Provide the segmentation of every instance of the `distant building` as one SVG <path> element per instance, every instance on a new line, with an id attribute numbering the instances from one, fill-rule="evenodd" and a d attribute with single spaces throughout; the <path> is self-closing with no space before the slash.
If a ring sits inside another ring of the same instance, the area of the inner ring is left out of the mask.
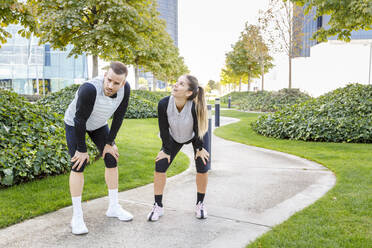
<path id="1" fill-rule="evenodd" d="M 157 1 L 158 5 L 158 10 L 160 13 L 160 18 L 164 19 L 166 22 L 166 29 L 167 31 L 170 35 L 173 40 L 175 45 L 178 47 L 178 0 L 159 0 Z M 151 72 L 143 73 L 144 72 L 140 73 L 140 77 L 141 77 L 145 78 L 148 82 L 151 88 L 153 84 L 153 80 L 157 80 L 157 87 L 161 88 L 165 88 L 165 83 L 159 80 L 155 79 L 154 78 L 153 74 Z"/>
<path id="2" fill-rule="evenodd" d="M 75 59 L 74 57 L 66 57 L 71 49 L 71 45 L 67 47 L 66 51 L 52 50 L 48 44 L 38 45 L 38 39 L 32 36 L 29 40 L 18 35 L 18 31 L 21 27 L 17 25 L 10 25 L 5 29 L 13 35 L 6 43 L 1 45 L 0 52 L 0 88 L 12 89 L 16 92 L 22 94 L 37 94 L 41 95 L 57 91 L 76 82 L 80 82 L 88 78 L 87 65 L 87 59 L 85 55 L 79 56 Z"/>
<path id="3" fill-rule="evenodd" d="M 328 23 L 331 17 L 328 15 L 321 16 L 314 19 L 316 12 L 315 8 L 310 11 L 307 15 L 302 17 L 303 25 L 303 35 L 302 39 L 301 50 L 298 57 L 310 57 L 310 48 L 319 43 L 311 38 L 316 31 L 323 27 L 323 28 L 327 29 L 329 27 Z M 367 40 L 372 39 L 372 30 L 360 30 L 356 31 L 351 31 L 351 40 Z M 335 36 L 327 38 L 330 40 L 335 40 L 338 38 Z"/>

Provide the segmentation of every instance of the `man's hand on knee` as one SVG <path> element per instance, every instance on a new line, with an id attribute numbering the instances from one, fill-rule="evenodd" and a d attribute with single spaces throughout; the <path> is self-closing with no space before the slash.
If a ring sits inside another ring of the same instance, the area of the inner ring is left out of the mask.
<path id="1" fill-rule="evenodd" d="M 106 154 L 109 153 L 115 158 L 115 159 L 117 163 L 118 159 L 119 155 L 117 146 L 115 144 L 112 146 L 108 144 L 106 144 L 103 151 L 102 156 L 103 160 L 104 159 Z"/>
<path id="2" fill-rule="evenodd" d="M 87 152 L 83 153 L 76 151 L 73 157 L 71 158 L 71 162 L 74 162 L 74 166 L 73 164 L 72 169 L 75 169 L 75 167 L 78 172 L 83 164 L 84 164 L 85 160 L 88 164 L 89 160 L 89 156 Z"/>

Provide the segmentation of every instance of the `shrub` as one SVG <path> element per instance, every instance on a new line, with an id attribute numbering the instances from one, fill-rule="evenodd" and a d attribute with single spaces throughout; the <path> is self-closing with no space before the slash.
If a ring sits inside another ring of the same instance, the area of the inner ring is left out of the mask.
<path id="1" fill-rule="evenodd" d="M 158 92 L 160 91 L 155 92 L 143 90 L 132 90 L 132 95 L 135 95 L 145 99 L 156 104 L 157 106 L 157 104 L 160 100 L 166 96 L 170 95 L 170 92 Z"/>
<path id="2" fill-rule="evenodd" d="M 283 89 L 276 92 L 275 91 L 269 92 L 270 91 L 247 92 L 235 92 L 231 94 L 232 100 L 232 104 L 237 106 L 239 110 L 248 111 L 274 112 L 279 110 L 286 106 L 292 105 L 311 99 L 311 97 L 297 89 Z M 223 102 L 227 102 L 228 95 L 222 98 Z"/>
<path id="3" fill-rule="evenodd" d="M 58 91 L 50 94 L 44 97 L 37 101 L 37 104 L 49 107 L 52 111 L 62 115 L 64 115 L 65 112 L 68 106 L 74 98 L 75 94 L 78 89 L 80 85 L 76 84 L 72 84 L 74 85 L 69 86 Z"/>
<path id="4" fill-rule="evenodd" d="M 343 88 L 340 88 L 314 99 L 285 108 L 275 113 L 260 116 L 256 122 L 252 123 L 253 129 L 258 133 L 267 136 L 278 138 L 312 141 L 333 142 L 349 142 L 372 143 L 372 86 L 368 85 L 355 84 L 351 84 Z"/>
<path id="5" fill-rule="evenodd" d="M 70 170 L 70 159 L 66 145 L 63 118 L 63 116 L 53 112 L 47 107 L 41 105 L 29 103 L 17 94 L 9 91 L 0 90 L 0 148 L 1 152 L 0 157 L 0 186 L 7 186 L 51 175 L 65 173 Z M 88 146 L 90 157 L 94 156 L 97 152 L 92 143 L 89 141 Z"/>

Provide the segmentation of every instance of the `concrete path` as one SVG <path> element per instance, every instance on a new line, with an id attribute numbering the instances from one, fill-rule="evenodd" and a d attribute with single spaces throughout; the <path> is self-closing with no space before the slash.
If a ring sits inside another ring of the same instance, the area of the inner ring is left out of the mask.
<path id="1" fill-rule="evenodd" d="M 205 201 L 210 217 L 205 220 L 199 220 L 194 217 L 194 207 L 196 199 L 195 168 L 193 162 L 188 170 L 172 178 L 168 179 L 164 196 L 165 215 L 157 222 L 147 222 L 146 217 L 153 203 L 153 184 L 120 193 L 120 203 L 135 216 L 133 221 L 128 223 L 109 218 L 104 215 L 108 204 L 108 198 L 106 197 L 83 203 L 85 220 L 90 232 L 83 236 L 72 236 L 69 224 L 73 208 L 68 207 L 53 213 L 47 214 L 4 229 L 0 229 L 0 247 L 129 247 L 157 247 L 161 248 L 178 247 L 227 247 L 231 248 L 244 246 L 300 210 L 314 202 L 329 190 L 335 184 L 335 177 L 330 171 L 315 163 L 282 153 L 235 143 L 213 136 L 212 157 L 212 168 L 210 172 L 208 189 Z M 192 157 L 192 148 L 190 144 L 182 149 L 185 153 Z M 237 120 L 231 118 L 221 118 L 221 124 L 227 124 Z"/>

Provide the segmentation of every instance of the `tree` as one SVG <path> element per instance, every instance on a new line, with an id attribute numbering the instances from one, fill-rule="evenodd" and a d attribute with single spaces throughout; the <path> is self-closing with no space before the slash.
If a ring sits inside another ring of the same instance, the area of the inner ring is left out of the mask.
<path id="1" fill-rule="evenodd" d="M 174 44 L 174 42 L 166 30 L 166 26 L 165 21 L 159 18 L 159 12 L 157 11 L 157 7 L 155 3 L 150 5 L 149 12 L 149 17 L 145 19 L 146 23 L 144 24 L 147 28 L 145 33 L 138 33 L 141 37 L 141 42 L 134 47 L 130 48 L 134 57 L 133 64 L 135 68 L 135 81 L 136 89 L 138 86 L 139 69 L 140 67 L 145 71 L 150 71 L 159 70 L 163 69 L 158 65 L 161 63 L 167 63 L 168 60 L 176 60 L 179 55 L 177 49 Z"/>
<path id="2" fill-rule="evenodd" d="M 288 83 L 288 88 L 291 89 L 292 87 L 292 59 L 298 56 L 300 53 L 302 45 L 302 38 L 303 34 L 302 30 L 303 24 L 303 19 L 302 8 L 299 7 L 293 4 L 288 0 L 270 0 L 268 10 L 266 10 L 261 18 L 271 27 L 268 27 L 272 30 L 271 35 L 271 39 L 276 41 L 277 46 L 276 46 L 275 50 L 284 52 L 288 57 L 289 70 L 288 71 L 289 76 Z"/>
<path id="3" fill-rule="evenodd" d="M 93 63 L 93 70 L 92 77 L 98 75 L 98 56 L 103 59 L 122 58 L 123 62 L 129 64 L 133 61 L 134 57 L 131 48 L 135 47 L 144 42 L 143 35 L 138 34 L 146 34 L 148 26 L 146 20 L 150 15 L 149 11 L 152 1 L 148 0 L 107 0 L 103 1 L 99 0 L 32 0 L 32 5 L 36 11 L 35 13 L 39 20 L 39 34 L 41 43 L 50 43 L 52 48 L 57 49 L 63 49 L 69 44 L 74 45 L 69 55 L 79 55 L 83 53 L 87 53 L 92 55 Z"/>
<path id="4" fill-rule="evenodd" d="M 372 29 L 372 0 L 291 0 L 292 2 L 305 7 L 305 14 L 309 13 L 310 9 L 316 8 L 316 17 L 327 15 L 332 16 L 327 24 L 331 26 L 327 30 L 322 27 L 314 34 L 314 38 L 319 41 L 326 41 L 328 37 L 336 35 L 339 40 L 350 41 L 351 31 L 363 29 L 368 30 Z"/>
<path id="5" fill-rule="evenodd" d="M 245 29 L 242 34 L 242 41 L 246 50 L 248 56 L 250 57 L 259 64 L 261 75 L 261 90 L 264 91 L 264 75 L 269 69 L 273 67 L 273 64 L 270 62 L 274 59 L 269 55 L 269 49 L 262 37 L 260 27 L 256 25 L 249 25 L 246 22 Z"/>
<path id="6" fill-rule="evenodd" d="M 207 85 L 208 85 L 211 90 L 213 90 L 217 89 L 217 83 L 213 80 L 209 80 Z"/>
<path id="7" fill-rule="evenodd" d="M 239 40 L 232 46 L 233 50 L 226 54 L 226 63 L 227 67 L 231 68 L 232 73 L 239 78 L 239 91 L 241 91 L 241 87 L 244 77 L 248 78 L 246 82 L 248 85 L 248 90 L 250 90 L 251 79 L 260 76 L 260 69 L 259 65 L 250 55 L 245 46 L 242 35 Z"/>
<path id="8" fill-rule="evenodd" d="M 233 72 L 231 68 L 228 66 L 224 66 L 226 67 L 222 69 L 220 75 L 220 85 L 224 86 L 228 85 L 229 89 L 229 92 L 231 92 L 231 87 L 232 85 L 235 89 L 235 86 L 239 84 L 240 80 L 240 77 L 236 76 Z"/>
<path id="9" fill-rule="evenodd" d="M 8 40 L 6 39 L 11 37 L 11 34 L 4 29 L 11 24 L 17 24 L 19 23 L 25 27 L 25 29 L 20 30 L 20 34 L 24 37 L 29 38 L 31 33 L 35 29 L 36 25 L 30 6 L 25 3 L 15 0 L 9 0 L 5 1 L 0 1 L 0 48 L 2 43 L 4 43 Z"/>
<path id="10" fill-rule="evenodd" d="M 163 52 L 159 62 L 158 63 L 154 63 L 151 70 L 156 78 L 165 82 L 166 84 L 166 89 L 168 86 L 168 84 L 174 84 L 178 78 L 180 76 L 189 72 L 187 66 L 185 65 L 183 57 L 180 56 L 178 48 L 175 46 L 165 46 Z"/>

